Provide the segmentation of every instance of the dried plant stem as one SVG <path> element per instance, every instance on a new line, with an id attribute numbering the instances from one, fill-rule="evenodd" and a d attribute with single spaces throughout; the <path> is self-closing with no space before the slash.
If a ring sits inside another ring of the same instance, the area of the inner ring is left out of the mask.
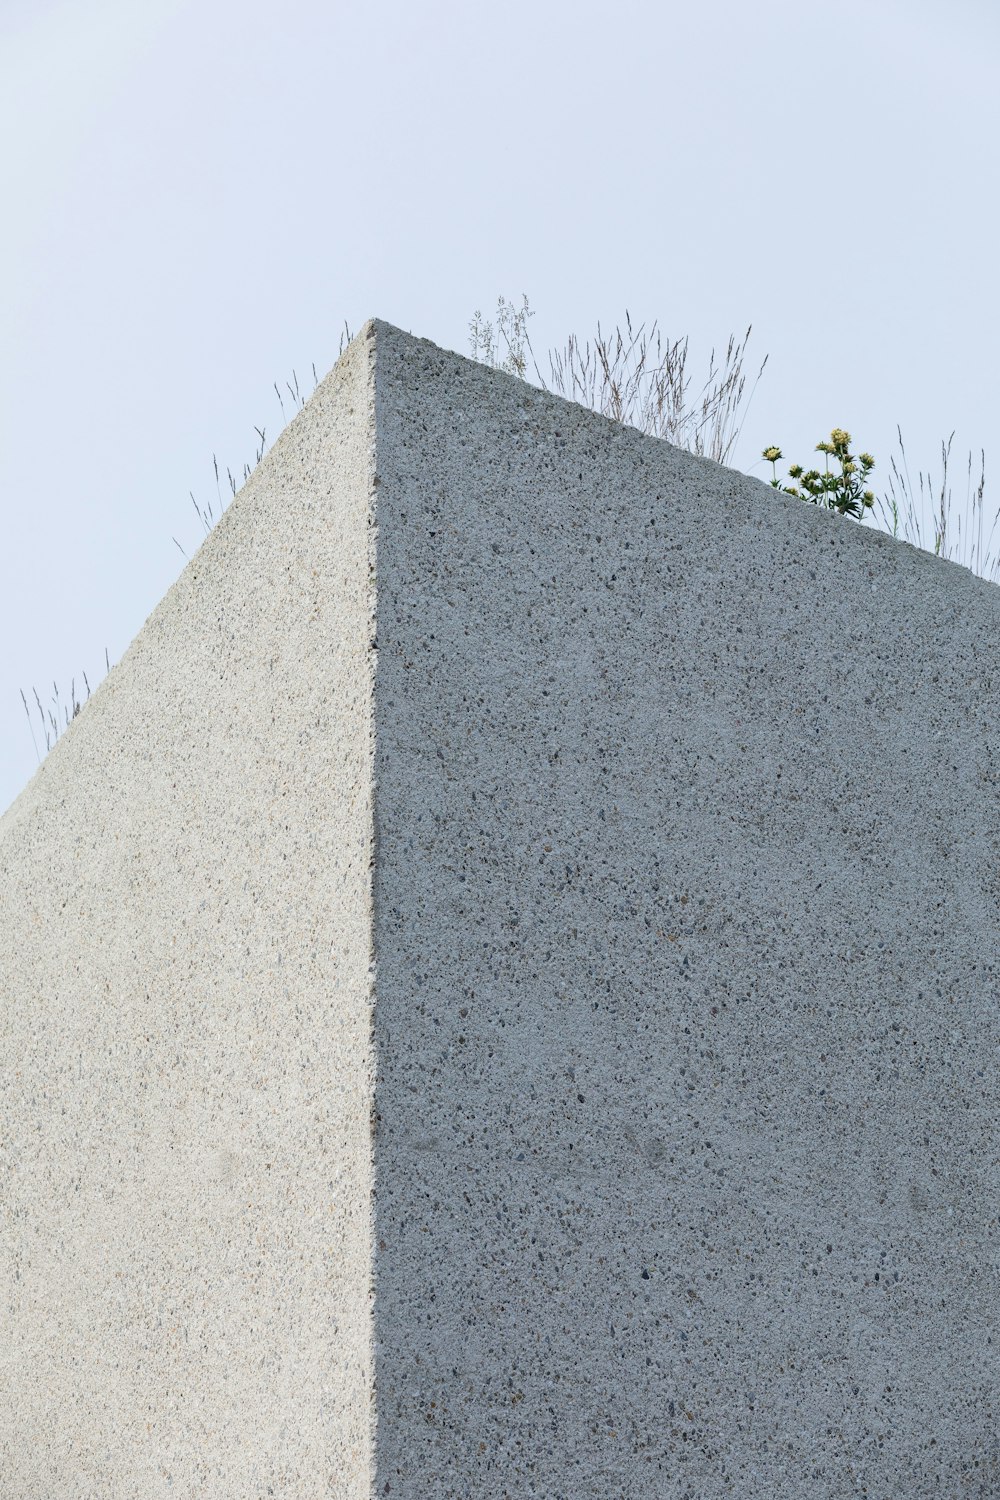
<path id="1" fill-rule="evenodd" d="M 525 295 L 520 307 L 500 297 L 494 323 L 477 310 L 469 326 L 471 354 L 481 362 L 525 379 L 530 358 L 539 385 L 615 420 L 719 462 L 726 462 L 741 431 L 740 409 L 746 410 L 766 364 L 766 357 L 748 395 L 743 367 L 751 329 L 741 339 L 731 336 L 720 364 L 712 350 L 707 376 L 692 401 L 688 337 L 672 341 L 662 336 L 656 323 L 634 327 L 627 311 L 624 325 L 608 336 L 598 326 L 593 345 L 571 334 L 563 347 L 549 352 L 549 378 L 541 376 L 527 330 L 527 320 L 533 315 Z"/>
<path id="2" fill-rule="evenodd" d="M 978 465 L 974 465 L 973 452 L 969 452 L 966 467 L 966 490 L 964 506 L 960 512 L 954 505 L 949 473 L 954 432 L 941 443 L 941 478 L 936 483 L 929 472 L 918 471 L 916 486 L 912 480 L 901 430 L 897 427 L 899 455 L 891 458 L 887 493 L 878 503 L 878 516 L 884 530 L 928 551 L 964 566 L 989 581 L 1000 582 L 1000 556 L 994 549 L 994 539 L 1000 515 L 995 513 L 987 534 L 985 527 L 985 454 L 981 449 Z"/>
<path id="3" fill-rule="evenodd" d="M 81 699 L 76 691 L 75 678 L 71 679 L 68 704 L 62 701 L 57 683 L 53 682 L 51 699 L 48 705 L 44 705 L 36 688 L 31 688 L 37 709 L 47 752 L 52 748 L 61 733 L 80 712 L 84 703 L 92 696 L 87 672 L 81 672 L 86 691 L 85 699 Z M 27 698 L 22 688 L 21 695 L 39 764 L 42 758 Z M 110 670 L 109 653 L 105 647 L 106 668 Z"/>
<path id="4" fill-rule="evenodd" d="M 720 366 L 712 349 L 707 377 L 690 404 L 689 339 L 664 339 L 656 323 L 634 327 L 627 311 L 624 331 L 618 326 L 610 337 L 598 327 L 594 344 L 582 343 L 572 334 L 563 349 L 550 352 L 550 389 L 645 433 L 721 463 L 729 458 L 740 431 L 739 412 L 746 396 L 747 406 L 767 362 L 765 357 L 748 398 L 743 364 L 751 331 L 749 326 L 741 341 L 731 335 Z"/>

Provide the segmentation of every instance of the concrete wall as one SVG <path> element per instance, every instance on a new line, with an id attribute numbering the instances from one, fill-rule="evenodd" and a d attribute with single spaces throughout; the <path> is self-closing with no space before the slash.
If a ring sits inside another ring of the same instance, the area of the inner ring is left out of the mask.
<path id="1" fill-rule="evenodd" d="M 371 680 L 370 638 L 371 338 L 361 338 L 293 423 L 0 825 L 0 1494 L 7 1500 L 145 1500 L 149 1497 L 369 1496 L 372 1416 L 370 1031 Z"/>
<path id="2" fill-rule="evenodd" d="M 999 592 L 968 573 L 375 323 L 307 406 L 0 827 L 3 1230 L 13 1294 L 0 1340 L 0 1465 L 11 1497 L 249 1495 L 562 1500 L 681 1497 L 991 1496 L 997 1492 L 998 992 L 996 973 Z"/>
<path id="3" fill-rule="evenodd" d="M 377 1490 L 394 1496 L 654 1500 L 673 1497 L 995 1496 L 998 1492 L 998 938 L 1000 591 L 967 572 L 383 327 L 378 336 L 377 1008 Z"/>

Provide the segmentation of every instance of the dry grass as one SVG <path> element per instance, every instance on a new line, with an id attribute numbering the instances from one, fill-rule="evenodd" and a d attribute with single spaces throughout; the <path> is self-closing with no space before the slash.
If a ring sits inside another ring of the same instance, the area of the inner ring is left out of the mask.
<path id="1" fill-rule="evenodd" d="M 592 344 L 571 334 L 562 348 L 548 352 L 548 377 L 541 375 L 526 326 L 533 315 L 525 296 L 520 307 L 500 297 L 494 320 L 486 320 L 478 309 L 469 325 L 471 357 L 524 378 L 530 361 L 539 385 L 615 420 L 692 452 L 726 463 L 739 436 L 745 411 L 767 362 L 766 356 L 748 394 L 743 366 L 751 329 L 739 340 L 732 335 L 719 365 L 712 349 L 707 375 L 692 397 L 688 337 L 671 341 L 663 336 L 656 322 L 634 326 L 627 310 L 624 325 L 605 335 L 599 324 Z"/>
<path id="2" fill-rule="evenodd" d="M 53 682 L 51 700 L 44 706 L 36 688 L 31 690 L 37 709 L 46 752 L 50 750 L 62 731 L 77 715 L 92 692 L 85 671 L 82 675 L 86 698 L 81 699 L 76 692 L 74 677 L 71 681 L 68 701 L 62 701 L 57 683 Z M 39 763 L 43 759 L 34 728 L 34 719 L 25 693 L 21 689 L 21 695 L 33 743 Z M 107 647 L 105 651 L 106 670 L 110 669 Z"/>
<path id="3" fill-rule="evenodd" d="M 613 334 L 605 336 L 599 325 L 592 345 L 571 335 L 562 349 L 549 352 L 550 377 L 547 388 L 646 434 L 724 464 L 730 456 L 743 424 L 739 414 L 746 398 L 747 406 L 766 363 L 764 359 L 748 397 L 743 364 L 751 331 L 749 327 L 741 340 L 732 335 L 719 365 L 712 349 L 707 375 L 692 397 L 688 337 L 672 341 L 663 337 L 656 323 L 634 327 L 627 312 L 624 329 L 616 327 Z"/>
<path id="4" fill-rule="evenodd" d="M 961 508 L 954 506 L 950 472 L 951 452 L 954 434 L 941 443 L 941 478 L 935 482 L 929 472 L 919 471 L 914 486 L 910 473 L 901 429 L 897 429 L 900 456 L 891 458 L 888 493 L 877 503 L 878 516 L 882 529 L 936 555 L 958 563 L 979 576 L 995 583 L 1000 581 L 1000 557 L 993 547 L 1000 511 L 995 514 L 988 530 L 984 501 L 985 483 L 985 453 L 981 450 L 977 467 L 969 451 L 966 465 L 964 502 Z M 978 467 L 978 482 L 974 477 Z"/>

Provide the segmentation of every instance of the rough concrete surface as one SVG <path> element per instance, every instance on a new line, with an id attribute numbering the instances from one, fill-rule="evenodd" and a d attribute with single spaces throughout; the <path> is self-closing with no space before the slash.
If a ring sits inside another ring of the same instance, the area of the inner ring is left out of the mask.
<path id="1" fill-rule="evenodd" d="M 998 589 L 941 561 L 377 323 L 368 326 L 275 449 L 0 827 L 0 972 L 3 976 L 2 1247 L 10 1294 L 0 1335 L 0 1464 L 10 1497 L 389 1496 L 393 1500 L 602 1500 L 989 1497 L 999 1493 L 998 1312 Z"/>
<path id="2" fill-rule="evenodd" d="M 371 641 L 372 339 L 359 339 L 272 450 L 133 644 L 0 823 L 0 1278 L 0 1497 L 13 1500 L 370 1495 L 372 1346 L 371 1300 Z"/>

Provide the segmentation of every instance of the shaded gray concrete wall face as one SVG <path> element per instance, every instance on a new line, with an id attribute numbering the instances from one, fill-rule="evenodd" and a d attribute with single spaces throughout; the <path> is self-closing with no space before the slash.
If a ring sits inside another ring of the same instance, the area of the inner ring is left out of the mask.
<path id="1" fill-rule="evenodd" d="M 6 1500 L 207 1496 L 499 1500 L 991 1496 L 997 1493 L 998 984 L 998 591 L 962 571 L 381 325 L 370 324 L 291 426 L 0 826 L 0 1492 Z"/>
<path id="2" fill-rule="evenodd" d="M 371 1284 L 371 610 L 372 374 L 370 337 L 359 340 L 291 426 L 0 825 L 0 1042 L 4 1072 L 0 1106 L 0 1492 L 6 1500 L 148 1497 L 370 1496 L 372 1340 Z"/>
<path id="3" fill-rule="evenodd" d="M 380 325 L 377 358 L 378 549 L 377 796 L 376 1491 L 397 1497 L 839 1497 L 997 1494 L 997 1113 L 998 591 L 963 571 Z"/>

